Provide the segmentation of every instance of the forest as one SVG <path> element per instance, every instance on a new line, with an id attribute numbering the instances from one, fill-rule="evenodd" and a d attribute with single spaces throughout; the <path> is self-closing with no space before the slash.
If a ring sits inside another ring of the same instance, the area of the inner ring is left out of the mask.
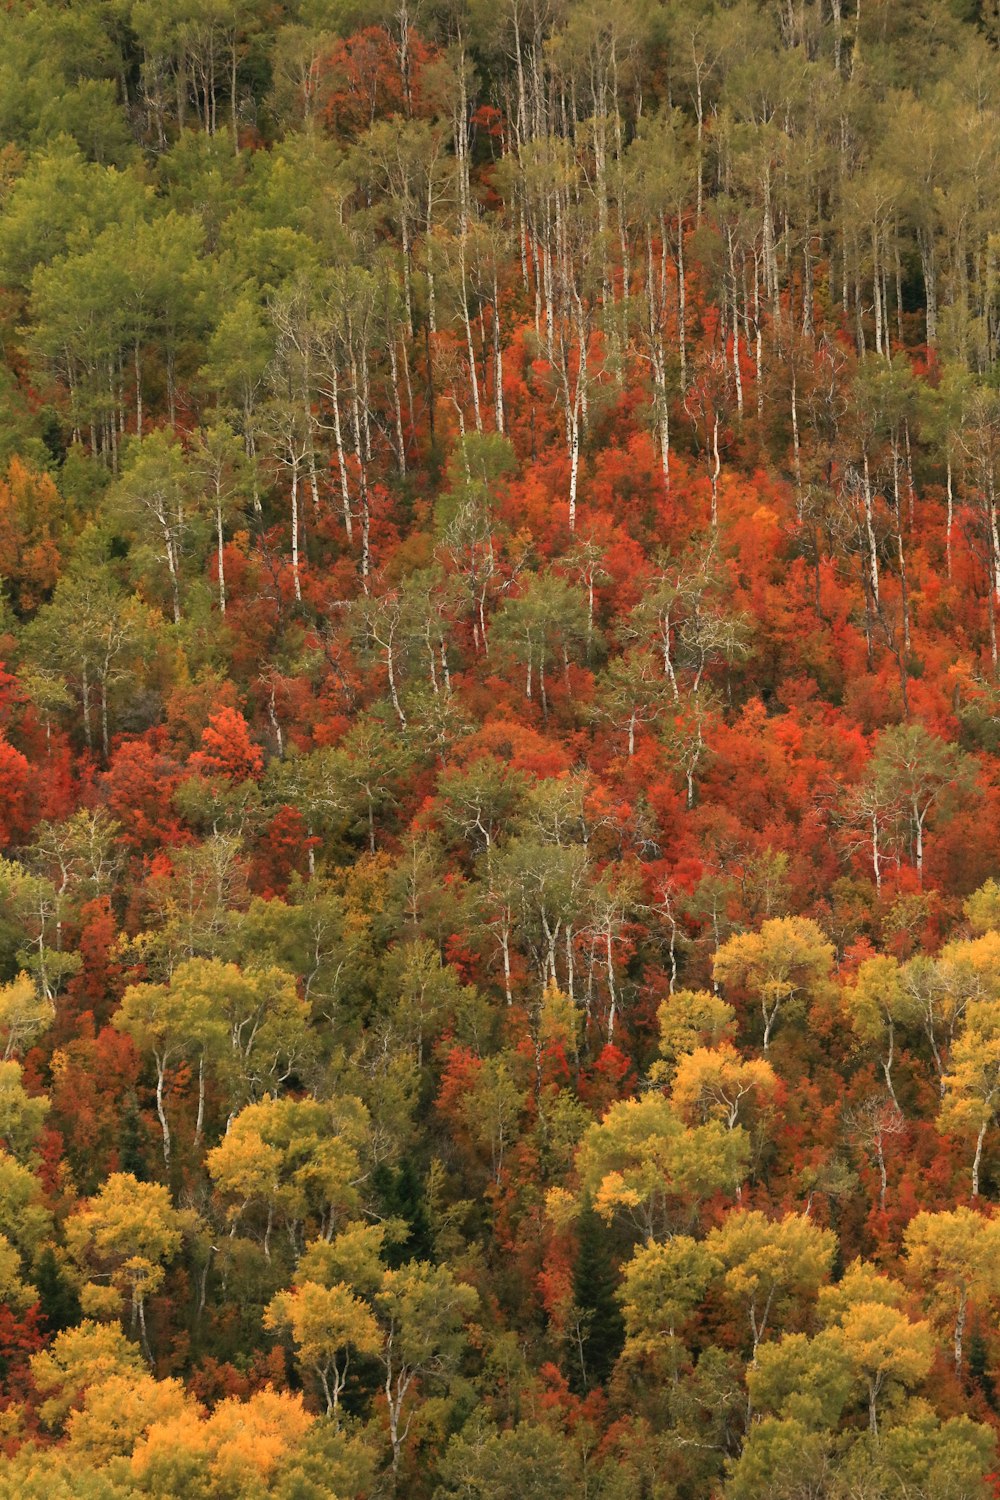
<path id="1" fill-rule="evenodd" d="M 1000 2 L 969 0 L 8 0 L 0 10 L 0 1500 L 992 1500 L 1000 1482 Z"/>

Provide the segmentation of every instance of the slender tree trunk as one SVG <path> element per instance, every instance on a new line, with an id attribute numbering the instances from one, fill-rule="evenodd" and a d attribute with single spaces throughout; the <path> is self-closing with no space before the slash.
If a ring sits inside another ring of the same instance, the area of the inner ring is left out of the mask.
<path id="1" fill-rule="evenodd" d="M 302 595 L 301 590 L 299 560 L 299 508 L 298 497 L 299 477 L 298 466 L 297 462 L 292 464 L 291 473 L 291 555 L 294 592 L 296 601 L 301 602 Z"/>
<path id="2" fill-rule="evenodd" d="M 220 613 L 225 614 L 227 604 L 224 559 L 224 538 L 223 515 L 221 503 L 217 503 L 216 510 L 217 556 L 217 571 Z"/>
<path id="3" fill-rule="evenodd" d="M 169 1173 L 170 1166 L 171 1144 L 171 1136 L 164 1101 L 165 1061 L 157 1057 L 156 1062 L 157 1073 L 156 1096 L 156 1107 L 158 1119 L 161 1127 L 164 1163 L 166 1169 Z"/>
<path id="4" fill-rule="evenodd" d="M 980 1181 L 980 1169 L 984 1142 L 988 1127 L 989 1121 L 984 1118 L 978 1133 L 976 1147 L 972 1167 L 972 1189 L 971 1196 L 976 1199 L 979 1195 Z"/>
<path id="5" fill-rule="evenodd" d="M 198 1080 L 198 1104 L 193 1145 L 197 1148 L 201 1142 L 203 1130 L 205 1103 L 205 1087 L 204 1050 L 199 1055 Z"/>

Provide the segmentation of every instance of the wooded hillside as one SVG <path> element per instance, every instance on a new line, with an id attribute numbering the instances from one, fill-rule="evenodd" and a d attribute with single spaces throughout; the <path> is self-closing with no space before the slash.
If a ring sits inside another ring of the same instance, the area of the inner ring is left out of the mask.
<path id="1" fill-rule="evenodd" d="M 10 0 L 0 28 L 0 1500 L 375 1500 L 985 1500 L 1000 1493 L 1000 494 L 1000 8 L 967 0 Z"/>

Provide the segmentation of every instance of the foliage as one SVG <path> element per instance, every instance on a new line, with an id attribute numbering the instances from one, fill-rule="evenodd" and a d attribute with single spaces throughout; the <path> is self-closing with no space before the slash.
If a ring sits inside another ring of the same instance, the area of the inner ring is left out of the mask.
<path id="1" fill-rule="evenodd" d="M 1000 421 L 996 206 L 1000 177 L 1000 27 L 996 4 L 729 0 L 488 6 L 241 0 L 32 0 L 0 12 L 0 1497 L 495 1500 L 525 1496 L 984 1500 L 997 1487 L 1000 1183 Z"/>

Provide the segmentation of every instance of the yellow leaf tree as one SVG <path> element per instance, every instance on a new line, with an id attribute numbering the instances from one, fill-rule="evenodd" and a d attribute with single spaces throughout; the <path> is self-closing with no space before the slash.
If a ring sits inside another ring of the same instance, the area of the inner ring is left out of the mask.
<path id="1" fill-rule="evenodd" d="M 888 1091 L 894 1105 L 899 1108 L 892 1077 L 897 1027 L 917 1025 L 920 1019 L 920 1008 L 911 988 L 904 983 L 904 975 L 896 959 L 890 956 L 880 955 L 863 962 L 859 967 L 853 984 L 843 990 L 844 1008 L 854 1032 L 861 1041 L 877 1046 L 881 1052 L 880 1062 Z"/>
<path id="2" fill-rule="evenodd" d="M 671 1101 L 682 1118 L 689 1123 L 701 1123 L 714 1119 L 722 1121 L 728 1130 L 735 1129 L 742 1115 L 748 1115 L 755 1106 L 758 1113 L 773 1106 L 779 1085 L 773 1069 L 764 1059 L 746 1059 L 728 1042 L 713 1048 L 698 1048 L 680 1059 L 671 1092 Z"/>
<path id="3" fill-rule="evenodd" d="M 657 1014 L 659 1030 L 659 1051 L 663 1061 L 654 1065 L 659 1071 L 658 1075 L 669 1079 L 680 1058 L 700 1047 L 716 1046 L 723 1042 L 733 1042 L 736 1032 L 736 1014 L 734 1008 L 717 995 L 705 990 L 677 990 L 660 1003 Z"/>
<path id="4" fill-rule="evenodd" d="M 657 1239 L 691 1225 L 700 1203 L 721 1189 L 728 1189 L 745 1171 L 748 1158 L 747 1135 L 739 1125 L 730 1131 L 716 1119 L 695 1127 L 685 1127 L 662 1094 L 651 1092 L 638 1099 L 617 1102 L 608 1110 L 603 1120 L 588 1127 L 577 1153 L 577 1167 L 583 1192 L 592 1200 L 595 1209 L 608 1221 L 621 1213 L 632 1220 L 644 1239 Z"/>
<path id="5" fill-rule="evenodd" d="M 331 1236 L 337 1221 L 357 1208 L 359 1185 L 365 1174 L 359 1155 L 369 1139 L 369 1118 L 365 1106 L 353 1096 L 343 1095 L 330 1101 L 263 1098 L 259 1103 L 248 1105 L 235 1117 L 223 1142 L 206 1156 L 208 1170 L 233 1226 L 252 1218 L 262 1225 L 262 1248 L 269 1260 L 271 1236 L 276 1222 L 286 1227 L 295 1244 L 301 1245 L 307 1230 L 322 1237 Z"/>
<path id="6" fill-rule="evenodd" d="M 328 1413 L 338 1420 L 340 1398 L 346 1383 L 352 1348 L 362 1354 L 375 1355 L 382 1349 L 380 1332 L 369 1307 L 342 1282 L 329 1287 L 307 1280 L 273 1298 L 264 1316 L 265 1326 L 272 1330 L 290 1332 L 299 1365 L 314 1374 L 321 1385 Z"/>
<path id="7" fill-rule="evenodd" d="M 944 1092 L 939 1119 L 943 1129 L 970 1133 L 975 1140 L 971 1174 L 971 1194 L 974 1199 L 979 1196 L 982 1155 L 987 1132 L 995 1125 L 1000 1107 L 1000 1002 L 980 1001 L 968 1006 L 966 1026 L 952 1048 L 949 1071 L 943 1077 Z"/>
<path id="8" fill-rule="evenodd" d="M 706 1246 L 724 1268 L 723 1285 L 728 1298 L 743 1309 L 752 1335 L 751 1365 L 756 1362 L 758 1346 L 773 1322 L 795 1301 L 814 1297 L 831 1272 L 837 1241 L 831 1230 L 823 1229 L 805 1215 L 792 1215 L 773 1221 L 757 1210 L 736 1211 L 707 1237 Z"/>
<path id="9" fill-rule="evenodd" d="M 921 1212 L 912 1219 L 905 1230 L 904 1239 L 909 1273 L 931 1314 L 948 1327 L 952 1338 L 955 1369 L 961 1375 L 963 1360 L 963 1339 L 969 1303 L 987 1301 L 1000 1293 L 1000 1221 L 988 1219 L 970 1209 L 962 1207 L 952 1211 Z"/>
<path id="10" fill-rule="evenodd" d="M 814 921 L 803 917 L 782 917 L 765 921 L 759 931 L 736 935 L 728 940 L 716 953 L 713 963 L 714 978 L 719 984 L 743 987 L 759 1005 L 763 1023 L 763 1048 L 766 1054 L 779 1013 L 795 1001 L 809 998 L 829 982 L 835 950 Z"/>
<path id="11" fill-rule="evenodd" d="M 85 1320 L 74 1327 L 59 1332 L 48 1348 L 31 1357 L 31 1373 L 36 1388 L 45 1398 L 40 1407 L 40 1417 L 49 1428 L 58 1428 L 72 1408 L 79 1406 L 87 1391 L 92 1388 L 101 1389 L 116 1377 L 134 1378 L 141 1372 L 141 1360 L 137 1347 L 127 1339 L 118 1326 Z"/>
<path id="12" fill-rule="evenodd" d="M 184 1233 L 194 1228 L 195 1215 L 174 1209 L 167 1188 L 159 1184 L 140 1182 L 130 1173 L 115 1173 L 106 1180 L 97 1194 L 68 1220 L 66 1230 L 67 1248 L 88 1281 L 81 1296 L 85 1306 L 104 1308 L 111 1305 L 100 1294 L 104 1284 L 119 1298 L 128 1297 L 132 1332 L 138 1330 L 144 1355 L 151 1360 L 145 1317 L 146 1298 L 163 1284 L 166 1265 L 179 1251 Z"/>

